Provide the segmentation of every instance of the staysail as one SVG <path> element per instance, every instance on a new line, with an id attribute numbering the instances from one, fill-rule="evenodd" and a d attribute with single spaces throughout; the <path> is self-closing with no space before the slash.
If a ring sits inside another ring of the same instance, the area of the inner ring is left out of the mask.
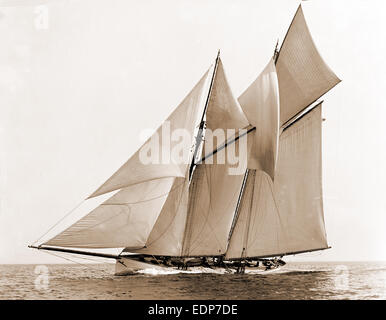
<path id="1" fill-rule="evenodd" d="M 276 68 L 278 76 L 280 95 L 280 124 L 282 125 L 307 107 L 332 88 L 341 81 L 325 63 L 317 50 L 306 23 L 301 6 L 300 4 L 278 54 L 276 64 Z"/>
<path id="2" fill-rule="evenodd" d="M 226 258 L 235 259 L 253 257 L 279 256 L 285 254 L 328 248 L 324 223 L 322 193 L 321 140 L 321 104 L 286 128 L 280 137 L 279 155 L 274 184 L 263 171 L 250 170 L 248 176 L 242 201 L 240 205 L 238 219 L 227 250 Z"/>
<path id="3" fill-rule="evenodd" d="M 258 77 L 244 92 L 238 99 L 243 110 L 248 119 L 250 124 L 256 127 L 255 131 L 249 135 L 248 141 L 251 145 L 248 160 L 248 168 L 253 169 L 261 170 L 267 173 L 273 181 L 274 178 L 277 156 L 279 133 L 279 95 L 278 82 L 275 65 L 272 58 L 263 71 Z"/>
<path id="4" fill-rule="evenodd" d="M 241 138 L 231 147 L 236 147 L 236 152 L 240 157 L 237 165 L 228 158 L 228 149 L 224 148 L 215 155 L 216 159 L 209 164 L 203 163 L 197 165 L 194 171 L 190 185 L 188 185 L 188 176 L 185 177 L 184 190 L 176 197 L 172 196 L 166 201 L 165 208 L 159 216 L 149 237 L 145 248 L 134 251 L 137 252 L 158 255 L 181 256 L 210 256 L 224 254 L 227 246 L 228 236 L 234 213 L 246 163 L 246 150 L 238 151 L 242 145 L 246 145 L 246 138 Z M 236 99 L 234 99 L 228 83 L 226 79 L 221 60 L 219 59 L 208 106 L 206 116 L 207 129 L 237 129 L 247 125 L 248 123 Z M 236 165 L 242 167 L 235 171 L 229 170 Z M 218 163 L 217 158 L 225 159 L 224 163 Z"/>

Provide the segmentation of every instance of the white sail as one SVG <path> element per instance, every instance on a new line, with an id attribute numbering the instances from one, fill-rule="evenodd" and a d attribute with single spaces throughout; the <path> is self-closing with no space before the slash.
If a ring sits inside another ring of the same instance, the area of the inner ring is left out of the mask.
<path id="1" fill-rule="evenodd" d="M 306 23 L 301 6 L 299 6 L 282 45 L 277 59 L 276 68 L 278 76 L 280 95 L 280 123 L 283 124 L 311 104 L 341 81 L 326 64 L 320 55 L 314 43 Z"/>
<path id="2" fill-rule="evenodd" d="M 279 134 L 279 95 L 278 82 L 275 65 L 272 58 L 263 71 L 258 77 L 245 91 L 238 99 L 243 110 L 250 124 L 256 127 L 255 131 L 248 136 L 248 141 L 251 145 L 250 152 L 248 158 L 248 168 L 265 171 L 274 180 L 275 169 L 277 160 L 277 154 Z"/>
<path id="3" fill-rule="evenodd" d="M 228 258 L 276 256 L 304 251 L 327 248 L 327 243 L 323 212 L 321 169 L 321 107 L 320 105 L 285 129 L 280 138 L 279 156 L 274 185 L 266 174 L 261 171 L 250 170 L 240 205 L 237 221 L 229 245 L 226 256 Z"/>
<path id="4" fill-rule="evenodd" d="M 193 143 L 194 131 L 200 119 L 199 118 L 202 113 L 205 102 L 203 98 L 207 96 L 207 81 L 209 69 L 182 102 L 167 119 L 134 155 L 117 171 L 89 197 L 93 197 L 138 183 L 155 179 L 167 177 L 184 177 L 185 171 L 188 163 L 182 163 L 179 161 L 174 161 L 173 156 L 170 152 L 178 143 L 183 150 L 189 150 Z M 152 144 L 153 150 L 159 150 L 158 163 L 154 163 L 144 164 L 141 158 L 141 150 L 146 150 L 155 140 L 156 148 Z M 183 141 L 181 146 L 181 141 L 174 141 L 171 135 L 178 129 L 183 129 L 190 133 L 191 139 L 188 141 Z M 162 161 L 162 152 L 166 152 L 170 158 L 166 161 Z"/>
<path id="5" fill-rule="evenodd" d="M 166 200 L 170 195 L 178 192 L 178 188 L 173 183 L 177 178 L 169 177 L 146 182 L 127 187 L 118 192 L 77 222 L 44 244 L 53 246 L 87 248 L 107 248 L 132 247 L 143 247 L 152 228 Z"/>

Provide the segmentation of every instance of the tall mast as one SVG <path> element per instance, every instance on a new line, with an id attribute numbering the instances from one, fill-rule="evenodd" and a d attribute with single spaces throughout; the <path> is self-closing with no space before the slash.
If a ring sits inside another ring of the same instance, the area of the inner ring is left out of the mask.
<path id="1" fill-rule="evenodd" d="M 197 135 L 196 138 L 195 145 L 195 149 L 190 167 L 189 172 L 189 179 L 191 179 L 194 167 L 195 167 L 195 162 L 199 148 L 203 139 L 203 131 L 205 126 L 205 122 L 204 119 L 210 99 L 213 85 L 218 65 L 220 53 L 219 49 L 218 52 L 215 62 L 215 64 L 213 72 L 209 89 L 205 105 L 201 119 L 199 126 L 199 130 Z"/>

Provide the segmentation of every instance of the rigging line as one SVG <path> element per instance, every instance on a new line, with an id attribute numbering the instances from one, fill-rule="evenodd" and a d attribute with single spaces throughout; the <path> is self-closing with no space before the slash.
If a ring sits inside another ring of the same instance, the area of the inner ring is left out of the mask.
<path id="1" fill-rule="evenodd" d="M 58 254 L 52 253 L 54 252 L 44 251 L 46 253 L 50 255 L 56 256 L 58 258 L 66 260 L 73 263 L 78 264 L 84 267 L 99 271 L 101 271 L 100 269 L 94 268 L 90 266 L 79 262 L 71 259 L 67 257 L 62 256 Z"/>
<path id="2" fill-rule="evenodd" d="M 82 205 L 85 201 L 84 198 L 83 200 L 67 213 L 58 221 L 51 227 L 41 236 L 36 240 L 31 244 L 33 245 L 35 244 L 40 240 L 46 235 L 53 229 L 61 222 L 66 218 L 69 216 Z"/>
<path id="3" fill-rule="evenodd" d="M 98 261 L 100 260 L 84 257 L 83 256 L 76 254 L 76 255 L 73 253 L 64 253 L 74 257 L 76 257 L 80 259 L 91 261 L 95 262 L 99 264 L 103 262 L 102 261 Z M 101 257 L 98 259 L 104 259 L 106 260 L 110 258 L 105 258 Z"/>
<path id="4" fill-rule="evenodd" d="M 62 252 L 63 254 L 74 257 L 75 258 L 91 261 L 95 262 L 95 264 L 107 263 L 107 261 L 104 261 L 111 258 L 99 257 L 99 259 L 106 259 L 102 261 L 95 259 L 90 258 L 88 257 L 80 255 L 82 254 L 76 253 L 78 254 L 66 252 Z"/>

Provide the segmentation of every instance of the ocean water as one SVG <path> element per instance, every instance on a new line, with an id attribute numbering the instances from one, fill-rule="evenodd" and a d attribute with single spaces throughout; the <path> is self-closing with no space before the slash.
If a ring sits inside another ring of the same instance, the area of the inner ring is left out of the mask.
<path id="1" fill-rule="evenodd" d="M 242 275 L 230 274 L 200 273 L 158 273 L 153 270 L 148 270 L 143 274 L 122 277 L 114 276 L 114 264 L 99 264 L 81 265 L 77 264 L 35 265 L 0 265 L 0 299 L 386 299 L 386 262 L 360 262 L 340 263 L 290 262 L 281 269 L 264 274 L 246 274 Z"/>

